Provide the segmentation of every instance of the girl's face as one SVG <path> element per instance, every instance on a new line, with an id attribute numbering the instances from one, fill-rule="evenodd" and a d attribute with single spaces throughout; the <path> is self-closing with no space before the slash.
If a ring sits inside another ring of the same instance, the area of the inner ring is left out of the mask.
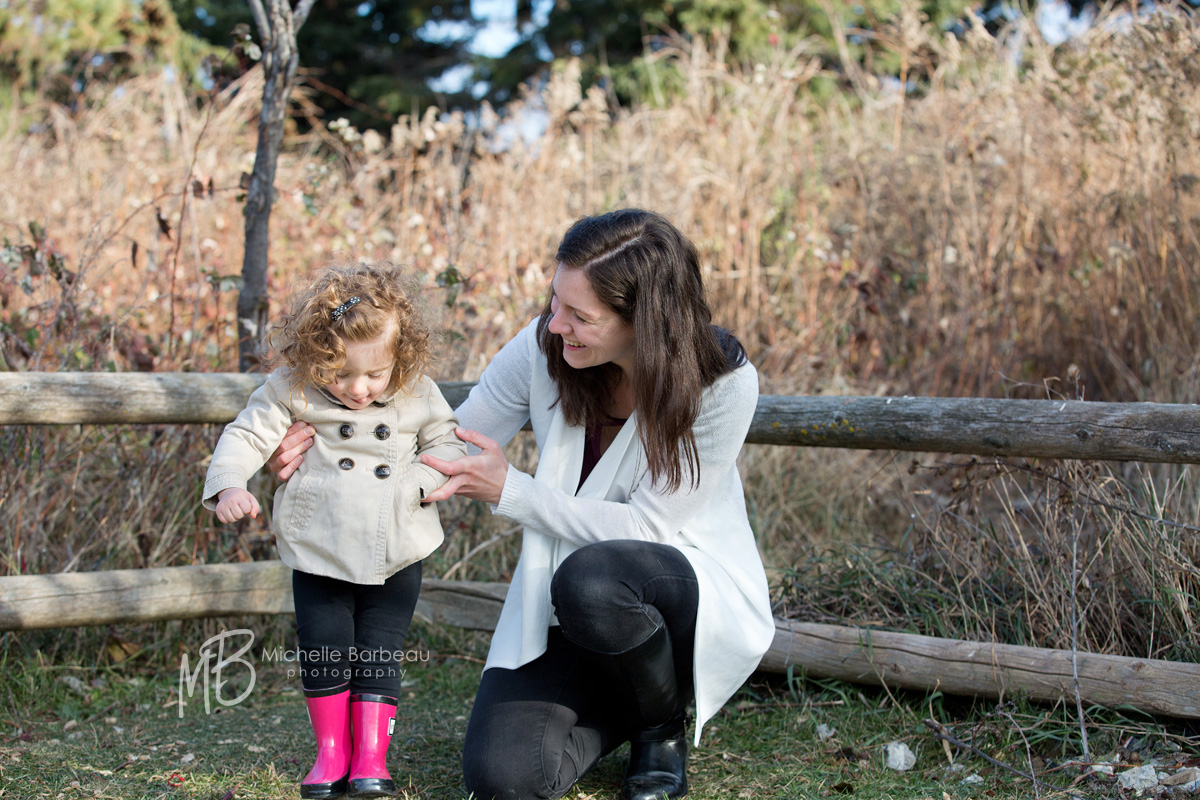
<path id="1" fill-rule="evenodd" d="M 635 350 L 635 333 L 633 325 L 621 319 L 619 315 L 596 295 L 582 269 L 570 269 L 559 265 L 552 282 L 551 308 L 553 316 L 548 325 L 549 331 L 562 337 L 564 360 L 572 367 L 577 369 L 611 363 L 621 368 L 626 376 L 632 376 Z"/>
<path id="2" fill-rule="evenodd" d="M 365 408 L 381 397 L 388 387 L 394 366 L 395 356 L 392 349 L 393 338 L 395 334 L 392 325 L 378 337 L 369 341 L 359 342 L 345 341 L 346 361 L 328 388 L 333 395 L 348 408 L 356 410 Z"/>

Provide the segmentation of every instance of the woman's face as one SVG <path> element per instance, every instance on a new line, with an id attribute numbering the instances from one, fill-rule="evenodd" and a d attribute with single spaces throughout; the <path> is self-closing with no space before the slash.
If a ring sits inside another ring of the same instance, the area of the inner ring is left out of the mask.
<path id="1" fill-rule="evenodd" d="M 627 376 L 633 375 L 635 333 L 633 325 L 622 320 L 618 314 L 595 294 L 583 270 L 566 268 L 559 264 L 552 282 L 551 308 L 553 315 L 548 326 L 549 331 L 562 339 L 564 360 L 572 367 L 578 369 L 612 363 L 620 367 Z"/>
<path id="2" fill-rule="evenodd" d="M 346 361 L 328 388 L 331 393 L 349 409 L 358 410 L 366 407 L 381 397 L 388 387 L 395 361 L 392 344 L 395 333 L 390 325 L 378 338 L 363 342 L 345 341 Z"/>

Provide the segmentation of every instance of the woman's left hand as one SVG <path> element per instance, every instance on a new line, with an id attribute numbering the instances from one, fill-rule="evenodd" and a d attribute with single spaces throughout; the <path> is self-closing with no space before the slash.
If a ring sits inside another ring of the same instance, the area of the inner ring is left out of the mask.
<path id="1" fill-rule="evenodd" d="M 480 454 L 448 461 L 428 455 L 421 455 L 420 462 L 449 476 L 449 480 L 442 486 L 425 497 L 423 502 L 434 502 L 444 500 L 456 495 L 493 504 L 499 503 L 508 471 L 508 463 L 498 443 L 478 432 L 460 427 L 454 430 L 459 439 L 482 449 Z"/>

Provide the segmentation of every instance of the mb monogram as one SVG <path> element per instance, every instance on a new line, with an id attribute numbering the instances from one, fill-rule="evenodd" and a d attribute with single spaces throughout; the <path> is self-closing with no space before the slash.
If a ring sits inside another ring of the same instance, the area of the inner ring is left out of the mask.
<path id="1" fill-rule="evenodd" d="M 185 690 L 189 698 L 193 696 L 198 681 L 203 677 L 203 693 L 205 713 L 211 713 L 210 699 L 213 695 L 219 704 L 226 707 L 234 706 L 246 699 L 254 688 L 256 676 L 254 665 L 243 657 L 251 648 L 255 640 L 254 633 L 246 628 L 220 632 L 207 640 L 199 648 L 199 658 L 194 671 L 189 671 L 190 663 L 188 654 L 184 653 L 181 660 L 179 686 L 179 718 L 184 716 Z M 222 692 L 227 682 L 224 676 L 231 673 L 226 670 L 235 670 L 248 669 L 250 679 L 242 692 L 232 699 L 227 699 Z M 244 640 L 244 644 L 237 648 L 238 640 Z"/>

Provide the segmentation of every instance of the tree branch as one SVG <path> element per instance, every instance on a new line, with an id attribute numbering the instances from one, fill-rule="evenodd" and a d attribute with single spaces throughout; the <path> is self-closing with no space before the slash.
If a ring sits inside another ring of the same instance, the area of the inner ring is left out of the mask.
<path id="1" fill-rule="evenodd" d="M 297 34 L 305 22 L 316 0 L 300 0 L 296 7 L 292 12 L 292 25 L 293 35 Z"/>
<path id="2" fill-rule="evenodd" d="M 272 31 L 268 16 L 262 4 L 261 0 L 247 0 L 247 4 L 255 21 L 261 39 L 264 46 L 272 37 Z"/>

